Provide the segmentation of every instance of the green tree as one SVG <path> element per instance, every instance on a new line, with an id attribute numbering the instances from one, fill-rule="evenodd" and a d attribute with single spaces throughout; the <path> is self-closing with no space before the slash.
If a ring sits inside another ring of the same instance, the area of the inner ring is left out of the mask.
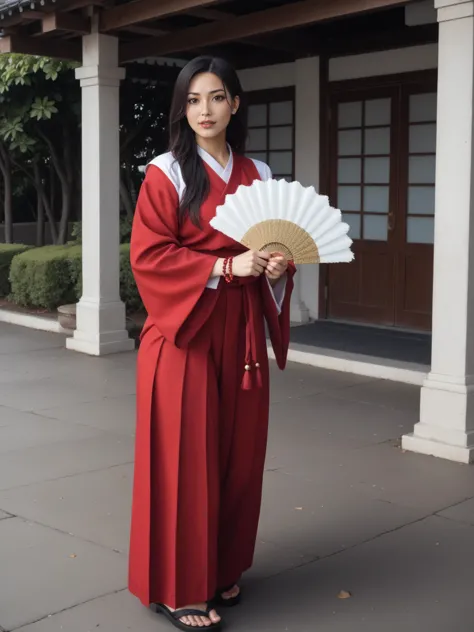
<path id="1" fill-rule="evenodd" d="M 80 145 L 80 89 L 73 73 L 75 65 L 69 62 L 25 55 L 6 55 L 0 55 L 0 170 L 3 176 L 5 237 L 8 244 L 13 240 L 12 172 L 13 166 L 28 178 L 36 191 L 37 201 L 38 241 L 44 225 L 44 214 L 48 218 L 54 243 L 65 243 L 68 232 L 68 224 L 73 207 L 75 189 L 79 192 L 80 157 L 76 150 Z M 54 177 L 59 184 L 61 192 L 61 204 L 60 213 L 56 215 L 54 200 Z M 59 216 L 59 226 L 55 224 Z"/>

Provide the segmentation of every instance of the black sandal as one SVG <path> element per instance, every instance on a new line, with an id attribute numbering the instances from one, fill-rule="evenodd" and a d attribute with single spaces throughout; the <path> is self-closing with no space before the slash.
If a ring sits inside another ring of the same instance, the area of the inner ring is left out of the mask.
<path id="1" fill-rule="evenodd" d="M 157 614 L 162 614 L 169 620 L 172 625 L 181 630 L 187 631 L 199 629 L 200 630 L 217 630 L 221 628 L 222 622 L 212 623 L 208 626 L 198 626 L 188 625 L 180 621 L 181 618 L 189 616 L 194 616 L 210 618 L 210 613 L 213 608 L 209 603 L 206 610 L 188 609 L 178 609 L 173 611 L 163 604 L 158 603 L 156 604 L 151 604 L 150 609 Z"/>
<path id="2" fill-rule="evenodd" d="M 222 588 L 218 589 L 214 598 L 213 603 L 218 606 L 223 607 L 229 608 L 234 607 L 240 604 L 242 595 L 241 594 L 241 589 L 237 585 L 237 583 L 234 583 L 229 586 Z M 227 598 L 227 599 L 222 596 L 223 593 L 228 592 L 236 586 L 239 588 L 239 593 L 235 597 Z"/>

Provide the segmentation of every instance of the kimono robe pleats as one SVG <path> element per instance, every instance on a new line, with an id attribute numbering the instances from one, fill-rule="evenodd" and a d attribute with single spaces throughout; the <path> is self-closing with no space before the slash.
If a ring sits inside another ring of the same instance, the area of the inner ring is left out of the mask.
<path id="1" fill-rule="evenodd" d="M 240 254 L 244 248 L 210 228 L 209 222 L 225 195 L 260 177 L 252 161 L 235 156 L 230 180 L 226 183 L 206 164 L 211 186 L 210 194 L 202 208 L 202 228 L 197 228 L 188 220 L 180 227 L 177 219 L 178 193 L 165 173 L 155 166 L 149 167 L 139 198 L 132 232 L 131 263 L 148 316 L 142 335 L 137 366 L 137 427 L 129 574 L 129 589 L 146 605 L 157 601 L 175 608 L 208 600 L 218 588 L 234 582 L 252 565 L 260 508 L 269 412 L 269 376 L 264 323 L 266 319 L 279 366 L 284 369 L 289 339 L 289 307 L 294 269 L 290 268 L 280 314 L 265 277 L 227 284 L 222 279 L 214 290 L 207 285 L 217 257 Z M 252 333 L 261 375 L 261 387 L 241 388 L 248 347 L 247 330 L 249 302 L 254 314 Z"/>

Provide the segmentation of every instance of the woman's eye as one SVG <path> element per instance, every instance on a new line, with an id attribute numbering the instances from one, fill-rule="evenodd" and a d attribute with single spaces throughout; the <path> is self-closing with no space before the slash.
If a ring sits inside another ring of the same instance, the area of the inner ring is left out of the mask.
<path id="1" fill-rule="evenodd" d="M 188 104 L 191 105 L 193 105 L 197 103 L 197 99 L 196 98 L 192 98 L 188 100 Z"/>
<path id="2" fill-rule="evenodd" d="M 215 97 L 215 101 L 216 100 L 220 102 L 226 99 L 225 98 L 223 95 L 218 95 Z"/>

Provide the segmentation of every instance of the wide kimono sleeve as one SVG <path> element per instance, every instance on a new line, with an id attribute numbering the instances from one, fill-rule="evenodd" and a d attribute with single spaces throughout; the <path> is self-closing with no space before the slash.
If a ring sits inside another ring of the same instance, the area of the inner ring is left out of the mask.
<path id="1" fill-rule="evenodd" d="M 207 320 L 216 302 L 218 292 L 205 291 L 206 285 L 218 257 L 197 252 L 182 246 L 179 242 L 178 210 L 179 204 L 178 193 L 170 180 L 159 168 L 152 165 L 148 169 L 139 196 L 133 222 L 130 255 L 132 269 L 140 296 L 150 319 L 164 337 L 177 346 L 186 346 Z"/>
<path id="2" fill-rule="evenodd" d="M 277 306 L 274 294 L 265 277 L 262 274 L 262 288 L 264 316 L 267 323 L 268 331 L 278 367 L 283 370 L 286 365 L 290 339 L 290 311 L 291 297 L 294 285 L 293 279 L 296 272 L 296 268 L 292 262 L 289 262 L 286 275 L 286 284 L 284 296 L 280 309 Z"/>

